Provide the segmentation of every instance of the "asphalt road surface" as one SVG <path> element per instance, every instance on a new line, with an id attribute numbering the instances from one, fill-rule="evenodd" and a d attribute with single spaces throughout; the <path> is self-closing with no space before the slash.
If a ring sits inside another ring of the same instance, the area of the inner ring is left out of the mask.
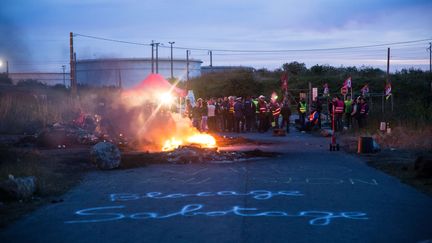
<path id="1" fill-rule="evenodd" d="M 396 179 L 367 166 L 361 159 L 343 152 L 328 152 L 328 139 L 294 132 L 285 137 L 273 137 L 269 134 L 247 134 L 246 136 L 258 139 L 277 141 L 278 145 L 260 146 L 263 150 L 283 152 L 280 157 L 260 159 L 231 163 L 174 165 L 170 164 L 158 164 L 136 169 L 94 172 L 88 175 L 83 183 L 64 196 L 64 202 L 43 207 L 0 232 L 0 242 L 176 242 L 368 242 L 430 242 L 432 238 L 432 198 L 400 182 Z"/>

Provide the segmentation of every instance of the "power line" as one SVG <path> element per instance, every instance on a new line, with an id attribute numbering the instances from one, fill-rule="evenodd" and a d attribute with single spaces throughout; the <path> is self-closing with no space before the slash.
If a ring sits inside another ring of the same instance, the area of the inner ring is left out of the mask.
<path id="1" fill-rule="evenodd" d="M 377 47 L 387 46 L 402 45 L 417 43 L 428 41 L 432 40 L 432 38 L 428 38 L 426 39 L 422 39 L 406 41 L 378 44 L 369 45 L 351 46 L 342 47 L 324 48 L 299 49 L 291 49 L 269 50 L 245 50 L 237 49 L 239 50 L 231 49 L 225 49 L 203 48 L 197 48 L 177 46 L 173 47 L 173 49 L 185 50 L 208 51 L 210 50 L 214 52 L 226 52 L 249 53 L 271 53 L 294 52 L 304 52 L 327 51 L 343 50 L 354 49 L 359 49 Z M 94 39 L 113 42 L 127 44 L 146 46 L 151 46 L 151 44 L 137 42 L 133 42 L 114 39 L 94 36 L 75 33 L 74 36 L 79 36 Z M 161 46 L 161 48 L 169 48 L 171 47 L 165 46 Z"/>

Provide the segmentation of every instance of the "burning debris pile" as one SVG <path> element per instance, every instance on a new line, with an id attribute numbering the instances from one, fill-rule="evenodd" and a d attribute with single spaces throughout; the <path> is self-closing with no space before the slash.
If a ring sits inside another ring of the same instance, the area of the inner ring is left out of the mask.
<path id="1" fill-rule="evenodd" d="M 142 152 L 130 152 L 122 154 L 122 159 L 120 167 L 122 169 L 134 168 L 149 164 L 168 163 L 181 164 L 204 163 L 230 163 L 243 161 L 252 158 L 275 157 L 279 155 L 279 153 L 269 152 L 265 152 L 257 149 L 249 151 L 218 151 L 217 148 L 202 148 L 192 145 L 181 146 L 174 150 L 167 152 L 158 152 L 154 153 Z"/>
<path id="2" fill-rule="evenodd" d="M 203 162 L 215 162 L 234 161 L 238 160 L 244 157 L 242 153 L 234 152 L 221 152 L 214 148 L 201 148 L 194 146 L 180 146 L 180 147 L 171 152 L 167 153 L 167 161 L 173 163 L 177 163 L 181 164 Z"/>

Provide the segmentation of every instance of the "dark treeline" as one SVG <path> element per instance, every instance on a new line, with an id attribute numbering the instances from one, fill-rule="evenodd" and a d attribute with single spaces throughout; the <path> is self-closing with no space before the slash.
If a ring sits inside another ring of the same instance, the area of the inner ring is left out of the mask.
<path id="1" fill-rule="evenodd" d="M 304 63 L 293 62 L 283 64 L 281 68 L 274 70 L 260 69 L 253 71 L 241 70 L 222 73 L 218 72 L 206 74 L 191 81 L 191 86 L 197 97 L 216 97 L 232 95 L 239 96 L 257 96 L 261 94 L 268 96 L 273 92 L 281 93 L 280 80 L 283 73 L 287 73 L 289 78 L 288 85 L 290 92 L 294 97 L 298 97 L 299 89 L 303 89 L 307 92 L 309 82 L 319 90 L 320 95 L 323 91 L 323 84 L 328 83 L 331 95 L 339 93 L 345 79 L 352 76 L 353 94 L 356 96 L 360 95 L 360 90 L 365 84 L 369 84 L 369 88 L 372 95 L 368 100 L 373 103 L 371 117 L 378 120 L 383 119 L 392 120 L 401 125 L 412 125 L 416 126 L 432 122 L 432 95 L 431 86 L 432 74 L 418 69 L 404 69 L 390 74 L 389 79 L 392 83 L 393 103 L 393 112 L 391 112 L 391 99 L 382 101 L 386 79 L 386 72 L 380 69 L 366 66 L 358 67 L 353 66 L 347 67 L 335 67 L 327 65 L 317 65 L 307 68 Z M 383 103 L 385 112 L 381 112 Z"/>

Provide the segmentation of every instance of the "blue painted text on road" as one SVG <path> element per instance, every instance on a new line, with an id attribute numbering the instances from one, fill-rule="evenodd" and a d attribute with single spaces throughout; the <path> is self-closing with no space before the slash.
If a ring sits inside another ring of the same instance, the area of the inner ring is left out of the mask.
<path id="1" fill-rule="evenodd" d="M 126 201 L 142 199 L 148 198 L 157 199 L 171 199 L 175 198 L 196 197 L 204 197 L 227 196 L 250 196 L 255 199 L 260 200 L 265 200 L 270 199 L 276 196 L 303 196 L 303 194 L 298 191 L 281 191 L 273 192 L 265 190 L 256 190 L 244 193 L 232 191 L 207 192 L 201 192 L 190 194 L 183 193 L 179 193 L 165 194 L 161 192 L 150 192 L 143 194 L 122 193 L 110 194 L 110 201 Z"/>
<path id="2" fill-rule="evenodd" d="M 325 226 L 330 224 L 332 220 L 337 218 L 355 220 L 367 220 L 366 214 L 362 212 L 342 212 L 320 211 L 303 211 L 291 214 L 285 211 L 261 211 L 256 208 L 245 208 L 237 206 L 233 206 L 227 210 L 219 211 L 199 211 L 205 206 L 202 204 L 190 204 L 183 206 L 181 210 L 173 213 L 164 214 L 160 214 L 156 212 L 143 212 L 128 214 L 118 212 L 119 208 L 124 210 L 125 206 L 112 206 L 89 208 L 80 210 L 75 213 L 76 215 L 85 216 L 93 216 L 88 219 L 66 221 L 67 224 L 84 223 L 95 223 L 112 221 L 116 221 L 124 219 L 132 219 L 136 220 L 145 219 L 166 219 L 178 216 L 192 217 L 193 216 L 206 216 L 211 217 L 230 216 L 253 217 L 299 217 L 310 218 L 308 222 L 310 225 L 319 226 Z"/>

